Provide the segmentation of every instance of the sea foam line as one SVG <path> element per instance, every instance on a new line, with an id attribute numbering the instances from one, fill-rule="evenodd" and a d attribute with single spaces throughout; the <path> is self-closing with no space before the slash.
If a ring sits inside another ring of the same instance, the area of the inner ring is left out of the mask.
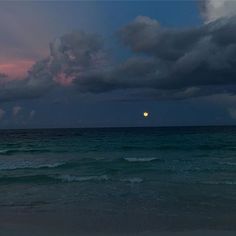
<path id="1" fill-rule="evenodd" d="M 139 183 L 143 182 L 143 179 L 139 177 L 134 177 L 130 178 L 125 178 L 120 180 L 124 182 L 135 183 Z"/>
<path id="2" fill-rule="evenodd" d="M 66 164 L 67 163 L 59 163 L 45 164 L 41 164 L 37 165 L 29 163 L 24 163 L 22 164 L 18 164 L 20 165 L 15 164 L 11 165 L 12 164 L 6 165 L 1 165 L 0 163 L 0 170 L 9 170 L 26 169 L 33 169 L 50 168 L 54 168 L 62 166 Z"/>
<path id="3" fill-rule="evenodd" d="M 64 175 L 60 176 L 54 178 L 57 179 L 64 181 L 62 182 L 77 182 L 90 181 L 94 180 L 96 181 L 109 180 L 109 179 L 107 175 L 95 176 L 79 176 L 67 175 Z"/>
<path id="4" fill-rule="evenodd" d="M 236 181 L 207 181 L 203 182 L 199 182 L 202 184 L 213 185 L 236 185 Z"/>

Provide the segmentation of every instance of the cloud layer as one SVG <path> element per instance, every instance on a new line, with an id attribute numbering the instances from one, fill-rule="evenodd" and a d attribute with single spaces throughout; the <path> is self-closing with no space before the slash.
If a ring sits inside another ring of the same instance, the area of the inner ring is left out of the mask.
<path id="1" fill-rule="evenodd" d="M 39 97 L 54 88 L 60 87 L 64 89 L 73 88 L 76 93 L 103 93 L 115 90 L 138 90 L 142 93 L 155 99 L 183 99 L 198 96 L 203 96 L 220 93 L 236 94 L 236 17 L 231 9 L 236 9 L 236 4 L 221 0 L 219 4 L 214 1 L 201 1 L 201 11 L 206 20 L 205 24 L 197 27 L 180 29 L 163 27 L 157 20 L 144 16 L 139 16 L 122 28 L 116 34 L 122 44 L 130 49 L 132 55 L 121 63 L 114 63 L 111 55 L 107 52 L 102 39 L 99 35 L 83 32 L 72 32 L 61 37 L 50 44 L 50 57 L 35 63 L 24 80 L 9 80 L 6 75 L 0 73 L 0 101 L 32 98 Z"/>

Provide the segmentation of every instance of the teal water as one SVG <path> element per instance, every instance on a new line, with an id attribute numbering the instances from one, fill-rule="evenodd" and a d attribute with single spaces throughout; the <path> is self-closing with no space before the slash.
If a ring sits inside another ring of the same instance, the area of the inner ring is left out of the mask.
<path id="1" fill-rule="evenodd" d="M 168 128 L 122 128 L 90 129 L 6 130 L 0 131 L 0 211 L 19 211 L 32 213 L 66 211 L 72 218 L 78 213 L 83 212 L 84 216 L 78 218 L 84 230 L 89 229 L 88 225 L 95 225 L 98 229 L 108 223 L 111 230 L 116 231 L 119 221 L 119 229 L 130 230 L 145 230 L 180 229 L 196 229 L 200 228 L 230 230 L 236 228 L 235 222 L 236 216 L 236 127 L 172 127 Z"/>

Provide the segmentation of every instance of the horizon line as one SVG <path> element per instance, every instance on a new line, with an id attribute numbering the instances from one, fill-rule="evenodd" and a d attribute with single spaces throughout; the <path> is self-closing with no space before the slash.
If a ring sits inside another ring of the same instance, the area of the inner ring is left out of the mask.
<path id="1" fill-rule="evenodd" d="M 52 130 L 56 129 L 60 130 L 58 129 L 125 129 L 142 128 L 140 129 L 147 128 L 192 128 L 196 127 L 200 128 L 213 127 L 236 127 L 236 124 L 231 124 L 217 125 L 213 125 L 209 124 L 211 125 L 178 125 L 160 126 L 103 126 L 105 127 L 99 126 L 81 127 L 35 127 L 29 128 L 31 127 L 21 128 L 0 128 L 0 131 L 5 130 L 47 130 L 52 129 Z"/>

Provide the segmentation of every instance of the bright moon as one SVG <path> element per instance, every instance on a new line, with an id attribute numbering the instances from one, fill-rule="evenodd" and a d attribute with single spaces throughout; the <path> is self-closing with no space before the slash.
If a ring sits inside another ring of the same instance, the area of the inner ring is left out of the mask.
<path id="1" fill-rule="evenodd" d="M 144 112 L 143 115 L 146 119 L 147 118 L 149 114 L 148 112 Z"/>

